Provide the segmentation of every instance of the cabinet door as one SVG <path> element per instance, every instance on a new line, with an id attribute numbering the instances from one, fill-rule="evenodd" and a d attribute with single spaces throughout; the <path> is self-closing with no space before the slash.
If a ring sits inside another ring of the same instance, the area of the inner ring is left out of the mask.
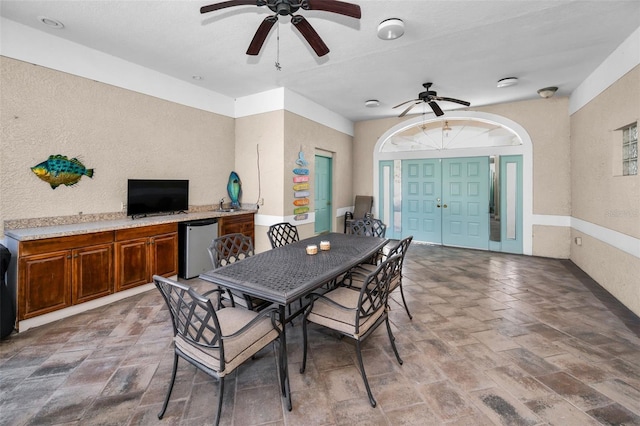
<path id="1" fill-rule="evenodd" d="M 148 245 L 150 244 L 149 238 L 140 238 L 131 240 L 118 242 L 115 245 L 116 249 L 116 291 L 120 291 L 140 285 L 149 283 L 150 269 L 150 261 Z"/>
<path id="2" fill-rule="evenodd" d="M 153 261 L 152 275 L 156 274 L 166 277 L 177 275 L 178 271 L 178 236 L 176 232 L 167 234 L 156 236 L 151 239 L 151 254 Z M 152 277 L 150 277 L 151 282 Z"/>
<path id="3" fill-rule="evenodd" d="M 113 249 L 111 244 L 96 246 L 73 250 L 72 255 L 73 278 L 72 283 L 72 304 L 85 302 L 96 298 L 105 296 L 113 292 Z"/>
<path id="4" fill-rule="evenodd" d="M 232 233 L 241 233 L 252 238 L 252 242 L 254 239 L 254 218 L 253 214 L 241 214 L 243 215 L 226 216 L 221 219 L 219 227 L 219 234 L 224 235 Z"/>
<path id="5" fill-rule="evenodd" d="M 18 319 L 23 320 L 70 306 L 71 302 L 70 280 L 71 276 L 71 252 L 67 250 L 39 255 L 27 256 L 20 259 L 19 266 L 19 286 Z"/>

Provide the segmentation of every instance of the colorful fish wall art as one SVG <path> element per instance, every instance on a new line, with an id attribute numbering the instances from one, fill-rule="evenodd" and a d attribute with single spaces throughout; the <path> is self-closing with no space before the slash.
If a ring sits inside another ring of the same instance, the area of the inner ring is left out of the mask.
<path id="1" fill-rule="evenodd" d="M 78 183 L 81 178 L 85 175 L 92 178 L 94 174 L 94 169 L 88 169 L 76 158 L 68 159 L 68 156 L 59 155 L 50 155 L 48 159 L 31 168 L 32 172 L 40 179 L 50 184 L 51 188 L 54 189 L 61 185 L 72 186 Z"/>

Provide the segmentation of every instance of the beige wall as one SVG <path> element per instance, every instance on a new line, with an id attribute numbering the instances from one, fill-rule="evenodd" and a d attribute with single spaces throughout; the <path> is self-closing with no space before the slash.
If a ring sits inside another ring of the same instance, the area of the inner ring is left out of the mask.
<path id="1" fill-rule="evenodd" d="M 264 205 L 260 207 L 258 214 L 265 217 L 267 222 L 278 221 L 292 217 L 294 208 L 293 169 L 300 166 L 295 164 L 301 148 L 304 153 L 304 157 L 309 163 L 310 177 L 310 193 L 314 194 L 314 157 L 317 149 L 331 153 L 333 160 L 334 189 L 333 197 L 337 205 L 348 205 L 351 197 L 351 186 L 339 182 L 351 182 L 352 140 L 350 136 L 291 112 L 280 110 L 236 119 L 236 158 L 235 167 L 243 183 L 243 203 L 254 203 L 260 198 L 264 198 Z M 255 248 L 258 253 L 270 248 L 266 233 L 269 225 L 262 225 L 258 223 L 255 230 Z M 304 238 L 314 235 L 314 223 L 298 225 L 300 237 Z M 258 197 L 258 181 L 256 169 L 257 145 L 260 157 L 261 195 Z M 310 195 L 310 213 L 314 210 L 313 195 Z"/>
<path id="2" fill-rule="evenodd" d="M 571 156 L 573 209 L 572 216 L 595 226 L 590 236 L 575 229 L 571 237 L 582 237 L 582 243 L 579 247 L 574 241 L 571 247 L 571 260 L 634 312 L 640 316 L 640 259 L 602 241 L 602 237 L 612 230 L 636 239 L 640 238 L 640 176 L 619 176 L 617 161 L 621 161 L 619 154 L 622 138 L 621 132 L 616 130 L 640 119 L 640 65 L 636 67 L 571 116 Z"/>
<path id="3" fill-rule="evenodd" d="M 620 176 L 613 164 L 613 156 L 622 146 L 622 134 L 618 129 L 640 119 L 640 66 L 637 67 L 604 91 L 597 97 L 571 116 L 572 152 L 571 161 L 573 197 L 573 216 L 581 219 L 640 239 L 640 176 Z"/>
<path id="4" fill-rule="evenodd" d="M 301 145 L 304 152 L 305 158 L 309 163 L 311 182 L 310 212 L 313 212 L 315 208 L 313 196 L 314 192 L 315 158 L 316 150 L 332 156 L 333 178 L 332 196 L 333 200 L 332 215 L 332 231 L 339 229 L 335 219 L 337 207 L 352 205 L 352 155 L 353 137 L 293 113 L 285 112 L 285 167 L 283 171 L 285 179 L 284 215 L 293 215 L 294 192 L 292 188 L 292 170 L 297 167 L 295 163 Z M 301 225 L 299 230 L 301 238 L 308 237 L 314 235 L 314 224 Z"/>
<path id="5" fill-rule="evenodd" d="M 0 227 L 6 220 L 112 212 L 119 212 L 126 201 L 127 178 L 177 178 L 190 180 L 190 204 L 194 206 L 212 204 L 225 190 L 227 178 L 234 161 L 234 123 L 233 119 L 42 67 L 0 56 L 0 80 L 2 91 L 0 102 L 0 191 L 2 195 L 0 210 Z M 53 153 L 79 158 L 87 168 L 95 168 L 94 178 L 83 177 L 74 187 L 61 186 L 54 190 L 45 182 L 37 178 L 29 168 L 47 159 Z"/>
<path id="6" fill-rule="evenodd" d="M 568 98 L 551 98 L 495 105 L 470 109 L 472 111 L 484 112 L 503 116 L 521 125 L 528 133 L 532 142 L 533 164 L 533 214 L 567 216 L 571 216 L 571 184 Z M 407 119 L 389 118 L 385 119 L 359 122 L 355 124 L 354 156 L 354 194 L 373 195 L 373 150 L 378 139 L 390 128 Z M 569 227 L 534 227 L 533 244 L 533 255 L 563 258 L 569 258 L 570 248 L 568 237 Z"/>

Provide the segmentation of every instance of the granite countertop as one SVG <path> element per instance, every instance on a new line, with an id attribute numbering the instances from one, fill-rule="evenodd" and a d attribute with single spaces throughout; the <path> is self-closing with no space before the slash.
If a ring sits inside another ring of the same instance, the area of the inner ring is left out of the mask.
<path id="1" fill-rule="evenodd" d="M 5 230 L 5 235 L 10 238 L 20 241 L 24 241 L 84 234 L 98 232 L 109 231 L 161 224 L 183 222 L 203 219 L 216 218 L 246 214 L 254 214 L 258 210 L 245 209 L 241 209 L 233 212 L 212 211 L 208 211 L 144 217 L 135 219 L 127 218 L 112 220 L 60 225 Z"/>

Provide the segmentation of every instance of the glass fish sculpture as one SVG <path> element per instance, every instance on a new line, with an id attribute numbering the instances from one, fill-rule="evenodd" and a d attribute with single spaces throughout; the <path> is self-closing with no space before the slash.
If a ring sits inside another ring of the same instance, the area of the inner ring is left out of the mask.
<path id="1" fill-rule="evenodd" d="M 54 189 L 63 184 L 67 186 L 76 185 L 83 175 L 93 178 L 94 173 L 94 169 L 88 169 L 76 158 L 68 159 L 68 156 L 58 155 L 51 155 L 48 159 L 31 168 L 32 172 L 40 179 L 50 184 L 51 188 Z"/>
<path id="2" fill-rule="evenodd" d="M 235 171 L 230 172 L 229 180 L 227 186 L 227 191 L 229 196 L 231 200 L 231 208 L 240 208 L 239 199 L 241 195 L 242 191 L 241 186 L 241 181 L 238 175 Z"/>

